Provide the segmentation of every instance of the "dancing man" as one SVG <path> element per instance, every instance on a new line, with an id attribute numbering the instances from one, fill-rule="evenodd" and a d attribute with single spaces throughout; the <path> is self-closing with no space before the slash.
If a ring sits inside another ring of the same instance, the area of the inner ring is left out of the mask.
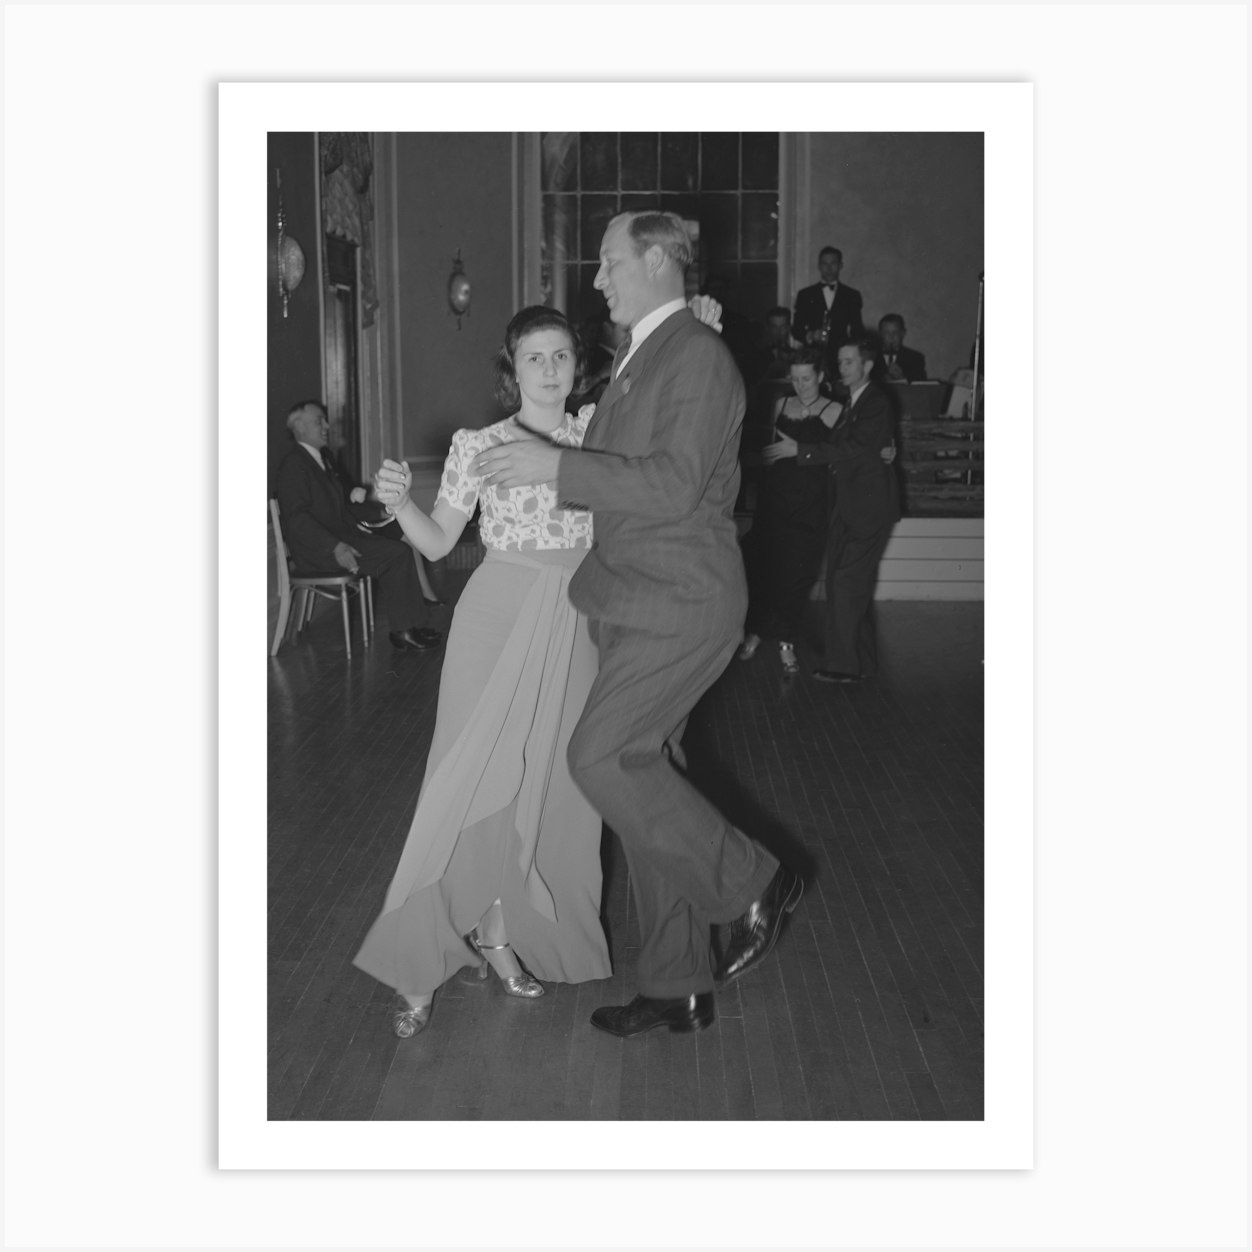
<path id="1" fill-rule="evenodd" d="M 714 985 L 740 976 L 767 956 L 803 892 L 802 879 L 729 822 L 683 775 L 682 737 L 691 709 L 723 671 L 741 640 L 748 595 L 732 512 L 739 480 L 737 453 L 746 400 L 741 379 L 725 343 L 687 311 L 683 284 L 692 249 L 680 217 L 648 211 L 616 216 L 604 234 L 595 286 L 604 293 L 613 322 L 628 329 L 581 450 L 559 449 L 537 442 L 504 445 L 481 452 L 473 468 L 502 488 L 554 481 L 560 502 L 593 511 L 595 542 L 570 584 L 570 600 L 587 618 L 599 655 L 599 672 L 569 746 L 568 758 L 574 780 L 618 836 L 626 853 L 641 931 L 637 995 L 629 1004 L 599 1007 L 590 1019 L 597 1028 L 627 1038 L 661 1026 L 680 1032 L 702 1030 L 714 1021 Z M 730 924 L 715 966 L 710 943 L 711 926 Z"/>

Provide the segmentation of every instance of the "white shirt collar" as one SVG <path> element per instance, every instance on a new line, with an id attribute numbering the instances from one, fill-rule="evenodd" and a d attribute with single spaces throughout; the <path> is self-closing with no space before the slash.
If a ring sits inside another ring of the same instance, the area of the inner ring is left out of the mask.
<path id="1" fill-rule="evenodd" d="M 325 463 L 321 449 L 317 448 L 302 441 L 297 441 L 301 447 L 305 448 L 320 467 L 325 468 Z"/>
<path id="2" fill-rule="evenodd" d="M 853 405 L 869 384 L 869 380 L 865 380 L 861 385 L 850 391 L 849 396 L 849 408 Z"/>
<path id="3" fill-rule="evenodd" d="M 631 346 L 618 368 L 618 375 L 647 336 L 669 317 L 686 307 L 686 300 L 680 297 L 670 301 L 645 315 L 631 332 Z"/>

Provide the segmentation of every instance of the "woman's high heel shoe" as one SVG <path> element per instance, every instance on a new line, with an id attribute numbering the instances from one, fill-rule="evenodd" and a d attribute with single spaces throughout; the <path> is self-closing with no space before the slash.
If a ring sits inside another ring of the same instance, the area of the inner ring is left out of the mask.
<path id="1" fill-rule="evenodd" d="M 522 972 L 518 975 L 508 977 L 500 976 L 500 980 L 507 994 L 522 998 L 537 998 L 545 993 L 542 985 L 529 972 L 519 958 L 516 958 Z M 479 977 L 483 979 L 487 978 L 487 963 L 486 952 L 510 949 L 510 944 L 490 945 L 481 944 L 476 928 L 465 937 L 467 942 L 483 961 L 479 971 Z"/>
<path id="2" fill-rule="evenodd" d="M 745 636 L 744 640 L 737 653 L 737 658 L 741 661 L 747 661 L 752 659 L 756 652 L 761 642 L 761 637 L 753 633 L 750 633 Z"/>
<path id="3" fill-rule="evenodd" d="M 781 663 L 784 676 L 790 678 L 797 676 L 801 671 L 795 653 L 794 645 L 789 642 L 781 642 L 779 646 Z"/>
<path id="4" fill-rule="evenodd" d="M 400 1038 L 409 1038 L 422 1031 L 428 1025 L 432 1012 L 433 1000 L 425 1005 L 417 1008 L 412 1007 L 401 997 L 399 1006 L 393 1013 L 393 1033 Z"/>

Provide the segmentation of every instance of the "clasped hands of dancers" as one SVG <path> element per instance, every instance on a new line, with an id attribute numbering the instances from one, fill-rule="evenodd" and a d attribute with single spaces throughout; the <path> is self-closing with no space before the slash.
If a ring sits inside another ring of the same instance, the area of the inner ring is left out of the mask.
<path id="1" fill-rule="evenodd" d="M 599 913 L 601 820 L 615 831 L 625 852 L 640 926 L 639 994 L 627 1004 L 598 1008 L 592 1025 L 623 1038 L 663 1026 L 680 1033 L 701 1030 L 714 1021 L 714 990 L 753 969 L 770 953 L 803 891 L 802 879 L 727 821 L 683 776 L 681 740 L 691 710 L 740 645 L 747 595 L 733 515 L 744 399 L 741 377 L 717 332 L 720 306 L 704 296 L 685 302 L 684 277 L 692 251 L 681 220 L 669 213 L 634 213 L 612 219 L 603 239 L 596 282 L 614 322 L 629 330 L 600 403 L 566 413 L 584 365 L 578 337 L 560 312 L 534 305 L 512 318 L 496 361 L 496 395 L 513 416 L 483 429 L 455 432 L 435 504 L 428 514 L 413 504 L 408 466 L 389 459 L 374 476 L 377 496 L 428 560 L 446 555 L 480 506 L 479 534 L 486 551 L 457 603 L 442 672 L 436 725 L 417 809 L 383 908 L 354 962 L 399 993 L 392 1029 L 406 1039 L 429 1025 L 436 989 L 460 970 L 481 981 L 494 971 L 506 994 L 527 1000 L 543 995 L 543 981 L 589 982 L 612 974 Z M 715 956 L 714 929 L 725 929 Z"/>

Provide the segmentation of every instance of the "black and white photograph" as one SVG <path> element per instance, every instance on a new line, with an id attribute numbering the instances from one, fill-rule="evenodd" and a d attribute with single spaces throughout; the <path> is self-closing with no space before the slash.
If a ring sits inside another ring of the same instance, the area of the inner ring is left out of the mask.
<path id="1" fill-rule="evenodd" d="M 296 1120 L 981 1120 L 983 1115 L 983 580 L 985 369 L 983 132 L 717 132 L 269 132 L 267 341 L 270 587 L 268 602 L 268 1118 Z"/>
<path id="2" fill-rule="evenodd" d="M 716 1124 L 784 1122 L 824 1160 L 1028 1161 L 1029 837 L 1018 822 L 987 856 L 985 580 L 988 392 L 1021 411 L 1030 291 L 1028 231 L 1030 89 L 1010 84 L 843 89 L 847 130 L 760 130 L 763 120 L 805 116 L 821 87 L 746 84 L 713 131 L 680 85 L 654 84 L 632 112 L 652 129 L 419 129 L 439 89 L 423 86 L 233 84 L 221 92 L 223 230 L 261 210 L 268 240 L 263 336 L 224 326 L 224 380 L 266 387 L 265 644 L 263 828 L 225 840 L 232 923 L 222 940 L 228 962 L 264 941 L 264 1110 L 256 1108 L 256 1016 L 223 1005 L 228 1054 L 249 1076 L 223 1086 L 227 1158 L 280 1161 L 298 1124 L 306 1160 L 429 1160 L 408 1123 L 502 1127 L 492 1162 L 535 1126 L 616 1123 L 625 1138 L 666 1122 L 668 1160 L 709 1139 L 708 1162 L 737 1163 Z M 480 89 L 478 116 L 556 117 L 562 87 Z M 1002 384 L 986 354 L 988 257 L 1007 280 Z M 293 116 L 396 119 L 393 129 L 291 129 Z M 616 1149 L 560 1136 L 567 1168 L 606 1166 Z M 1013 903 L 988 972 L 985 909 L 989 889 Z M 988 1088 L 984 1022 L 992 999 L 1007 1048 Z M 1001 542 L 1020 535 L 1024 513 L 1005 507 Z M 1013 422 L 1001 446 L 1013 456 L 1028 428 Z M 1020 698 L 997 724 L 1025 729 Z M 243 180 L 263 150 L 264 180 Z M 1020 751 L 998 773 L 1021 778 Z"/>

